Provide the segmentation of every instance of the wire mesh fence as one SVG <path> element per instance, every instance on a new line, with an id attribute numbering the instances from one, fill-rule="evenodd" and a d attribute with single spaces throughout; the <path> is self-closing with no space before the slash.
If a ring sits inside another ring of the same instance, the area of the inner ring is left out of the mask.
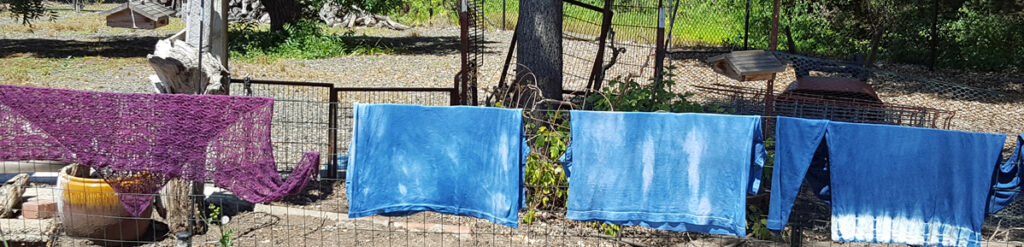
<path id="1" fill-rule="evenodd" d="M 229 239 L 234 246 L 269 246 L 290 245 L 313 246 L 653 246 L 683 245 L 692 246 L 780 246 L 801 243 L 819 246 L 845 245 L 828 240 L 828 208 L 806 191 L 796 204 L 790 230 L 766 236 L 735 237 L 695 233 L 665 231 L 627 225 L 613 231 L 592 222 L 571 221 L 565 218 L 564 199 L 545 205 L 532 200 L 519 214 L 519 219 L 531 219 L 516 228 L 510 228 L 475 218 L 423 212 L 407 216 L 347 218 L 348 206 L 345 193 L 344 167 L 339 167 L 337 179 L 321 175 L 300 192 L 275 202 L 259 204 L 245 202 L 210 184 L 205 185 L 204 193 L 177 197 L 198 198 L 214 208 L 200 208 L 204 217 L 190 219 L 196 224 L 210 224 L 206 232 L 195 232 L 189 241 L 195 246 L 218 245 Z M 403 103 L 427 105 L 450 105 L 452 89 L 397 91 L 393 90 L 341 89 L 315 85 L 246 84 L 232 83 L 232 93 L 276 98 L 272 134 L 279 170 L 290 170 L 294 165 L 293 159 L 308 151 L 322 151 L 326 159 L 335 159 L 328 142 L 330 133 L 336 133 L 341 155 L 347 145 L 346 133 L 351 133 L 351 103 Z M 164 214 L 155 209 L 151 215 L 139 218 L 97 215 L 66 210 L 58 219 L 1 219 L 5 238 L 31 244 L 53 239 L 61 246 L 124 245 L 169 246 L 178 242 L 168 228 Z M 113 196 L 113 192 L 86 192 L 60 186 L 54 173 L 64 165 L 41 162 L 24 162 L 17 165 L 4 164 L 2 174 L 34 172 L 27 196 L 29 201 L 42 200 L 62 201 L 74 193 L 93 193 L 81 200 L 92 203 L 111 202 L 100 196 Z M 532 110 L 525 113 L 526 138 L 538 157 L 551 157 L 548 147 L 536 141 L 538 137 L 559 138 L 570 143 L 566 132 L 537 132 L 540 126 L 564 130 L 571 119 L 564 110 Z M 1023 236 L 1013 227 L 1012 218 L 993 216 L 985 228 L 986 246 L 1016 246 Z M 89 222 L 92 227 L 106 219 L 124 220 L 108 224 L 116 228 L 91 236 L 74 235 L 69 229 L 79 219 Z M 566 184 L 526 181 L 526 198 L 537 199 L 568 188 Z M 760 195 L 748 198 L 752 205 L 765 204 L 770 187 L 766 186 Z M 331 104 L 337 104 L 336 127 L 332 127 L 330 119 Z M 766 211 L 749 212 L 751 219 L 763 218 Z M 113 240 L 128 233 L 141 235 L 129 240 Z M 160 201 L 170 200 L 173 195 L 161 195 Z M 546 158 L 549 165 L 559 166 L 554 160 Z M 321 160 L 324 168 L 329 168 L 327 160 Z M 335 102 L 331 102 L 331 93 L 336 95 Z"/>

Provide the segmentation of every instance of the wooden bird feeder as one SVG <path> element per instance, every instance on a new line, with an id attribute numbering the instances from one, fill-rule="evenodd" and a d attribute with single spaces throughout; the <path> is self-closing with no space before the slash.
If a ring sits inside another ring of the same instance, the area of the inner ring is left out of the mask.
<path id="1" fill-rule="evenodd" d="M 786 67 L 773 55 L 761 50 L 750 50 L 746 51 L 736 51 L 707 59 L 714 71 L 739 81 L 753 81 L 766 80 L 765 95 L 765 108 L 764 115 L 771 116 L 774 105 L 774 83 L 777 73 L 786 71 Z"/>
<path id="2" fill-rule="evenodd" d="M 709 58 L 707 61 L 716 72 L 722 74 L 739 81 L 755 81 L 772 79 L 776 73 L 783 72 L 787 68 L 772 55 L 760 50 L 750 50 L 746 51 L 737 51 Z"/>
<path id="3" fill-rule="evenodd" d="M 99 13 L 105 16 L 107 26 L 114 27 L 141 29 L 153 29 L 167 25 L 170 17 L 176 12 L 160 4 L 152 3 L 127 3 L 111 9 Z"/>

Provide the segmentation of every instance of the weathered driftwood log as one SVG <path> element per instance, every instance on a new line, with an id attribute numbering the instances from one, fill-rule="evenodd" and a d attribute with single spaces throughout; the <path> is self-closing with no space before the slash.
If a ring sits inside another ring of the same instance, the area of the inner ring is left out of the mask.
<path id="1" fill-rule="evenodd" d="M 196 47 L 182 40 L 183 32 L 169 38 L 158 41 L 154 53 L 147 57 L 150 64 L 156 71 L 156 75 L 149 76 L 158 93 L 174 93 L 193 94 L 197 93 L 196 79 L 201 75 L 205 90 L 202 94 L 228 94 L 230 74 L 223 64 L 226 64 L 204 49 L 202 63 L 202 71 L 198 69 L 199 60 Z M 176 179 L 172 179 L 164 188 L 156 204 L 158 213 L 163 217 L 171 232 L 189 232 L 193 235 L 205 233 L 208 227 L 199 220 L 203 216 L 202 212 L 205 208 L 203 194 L 204 185 L 201 183 Z"/>
<path id="2" fill-rule="evenodd" d="M 197 93 L 196 82 L 198 70 L 198 57 L 196 48 L 181 40 L 159 40 L 154 53 L 147 56 L 149 63 L 156 71 L 156 77 L 149 77 L 156 87 L 158 92 L 165 93 Z M 220 61 L 209 53 L 203 52 L 203 83 L 206 88 L 203 94 L 226 94 L 230 74 Z"/>
<path id="3" fill-rule="evenodd" d="M 27 174 L 19 174 L 0 187 L 0 195 L 3 195 L 3 199 L 0 203 L 0 218 L 11 218 L 15 216 L 15 210 L 20 208 L 23 194 L 29 181 L 30 176 Z"/>
<path id="4" fill-rule="evenodd" d="M 405 30 L 410 28 L 410 27 L 394 21 L 386 16 L 372 14 L 356 6 L 352 6 L 345 8 L 330 1 L 326 1 L 318 14 L 321 20 L 331 27 L 344 27 L 348 28 L 359 27 L 366 27 L 387 28 L 397 30 Z"/>

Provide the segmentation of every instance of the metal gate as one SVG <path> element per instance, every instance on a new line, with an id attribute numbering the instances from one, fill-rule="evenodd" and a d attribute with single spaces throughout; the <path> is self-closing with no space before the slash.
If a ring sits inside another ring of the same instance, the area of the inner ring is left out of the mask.
<path id="1" fill-rule="evenodd" d="M 244 79 L 235 78 L 230 81 L 232 95 L 241 95 L 274 98 L 275 102 L 271 133 L 274 147 L 274 155 L 279 171 L 287 173 L 296 165 L 304 152 L 316 151 L 325 154 L 326 171 L 323 175 L 328 178 L 335 178 L 339 169 L 338 156 L 347 152 L 347 146 L 351 135 L 352 103 L 381 103 L 431 105 L 461 105 L 460 94 L 464 93 L 454 87 L 448 88 L 372 87 L 336 87 L 333 83 Z"/>

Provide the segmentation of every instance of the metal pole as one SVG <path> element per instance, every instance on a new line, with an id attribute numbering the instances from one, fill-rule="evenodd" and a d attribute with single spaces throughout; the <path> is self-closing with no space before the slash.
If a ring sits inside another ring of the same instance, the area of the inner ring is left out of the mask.
<path id="1" fill-rule="evenodd" d="M 505 30 L 506 28 L 506 1 L 508 0 L 502 0 L 502 20 L 501 29 Z"/>
<path id="2" fill-rule="evenodd" d="M 506 85 L 505 81 L 507 76 L 507 71 L 510 65 L 512 57 L 514 53 L 518 36 L 519 31 L 518 30 L 518 25 L 516 25 L 509 47 L 507 55 L 504 63 L 502 68 L 499 80 L 499 88 L 504 88 Z"/>
<path id="3" fill-rule="evenodd" d="M 751 7 L 751 0 L 747 0 L 746 3 L 745 23 L 744 28 L 744 46 L 743 44 L 744 50 L 750 49 L 749 48 L 748 44 L 749 32 L 750 17 Z"/>
<path id="4" fill-rule="evenodd" d="M 338 93 L 333 86 L 328 89 L 329 94 L 328 121 L 328 147 L 331 153 L 328 157 L 328 167 L 327 178 L 337 178 L 338 165 L 337 160 L 338 150 L 337 143 L 338 123 L 337 125 L 338 106 L 339 102 L 337 94 Z"/>
<path id="5" fill-rule="evenodd" d="M 667 47 L 666 45 L 666 50 L 671 50 L 673 46 L 672 40 L 673 36 L 674 24 L 676 19 L 676 15 L 678 11 L 679 0 L 676 0 L 674 5 L 671 0 L 669 2 L 670 4 L 671 14 L 669 18 L 669 23 L 667 29 L 668 29 L 667 34 L 666 41 Z"/>
<path id="6" fill-rule="evenodd" d="M 654 111 L 654 101 L 657 96 L 659 88 L 662 87 L 664 66 L 665 50 L 665 9 L 662 4 L 664 0 L 659 0 L 658 5 L 659 12 L 658 21 L 658 25 L 655 62 L 655 78 L 654 87 L 651 93 L 649 111 Z"/>
<path id="7" fill-rule="evenodd" d="M 467 96 L 468 97 L 469 65 L 468 57 L 469 47 L 469 40 L 468 33 L 469 25 L 468 0 L 460 0 L 461 6 L 459 15 L 461 43 L 461 64 L 459 82 L 456 87 L 462 90 L 459 92 L 460 104 L 464 105 L 469 103 Z"/>
<path id="8" fill-rule="evenodd" d="M 198 45 L 197 49 L 198 57 L 197 73 L 196 92 L 197 95 L 203 94 L 204 91 L 202 87 L 203 72 L 202 68 L 203 54 L 202 56 L 203 40 L 203 36 L 204 28 L 205 24 L 203 23 L 205 16 L 205 0 L 200 0 L 200 9 L 199 22 L 198 22 L 200 26 L 198 38 Z"/>
<path id="9" fill-rule="evenodd" d="M 595 57 L 594 63 L 590 77 L 587 84 L 587 90 L 597 91 L 601 89 L 601 85 L 603 80 L 603 62 L 609 31 L 610 30 L 613 16 L 612 7 L 612 0 L 606 0 L 602 12 L 602 21 L 597 54 Z"/>

